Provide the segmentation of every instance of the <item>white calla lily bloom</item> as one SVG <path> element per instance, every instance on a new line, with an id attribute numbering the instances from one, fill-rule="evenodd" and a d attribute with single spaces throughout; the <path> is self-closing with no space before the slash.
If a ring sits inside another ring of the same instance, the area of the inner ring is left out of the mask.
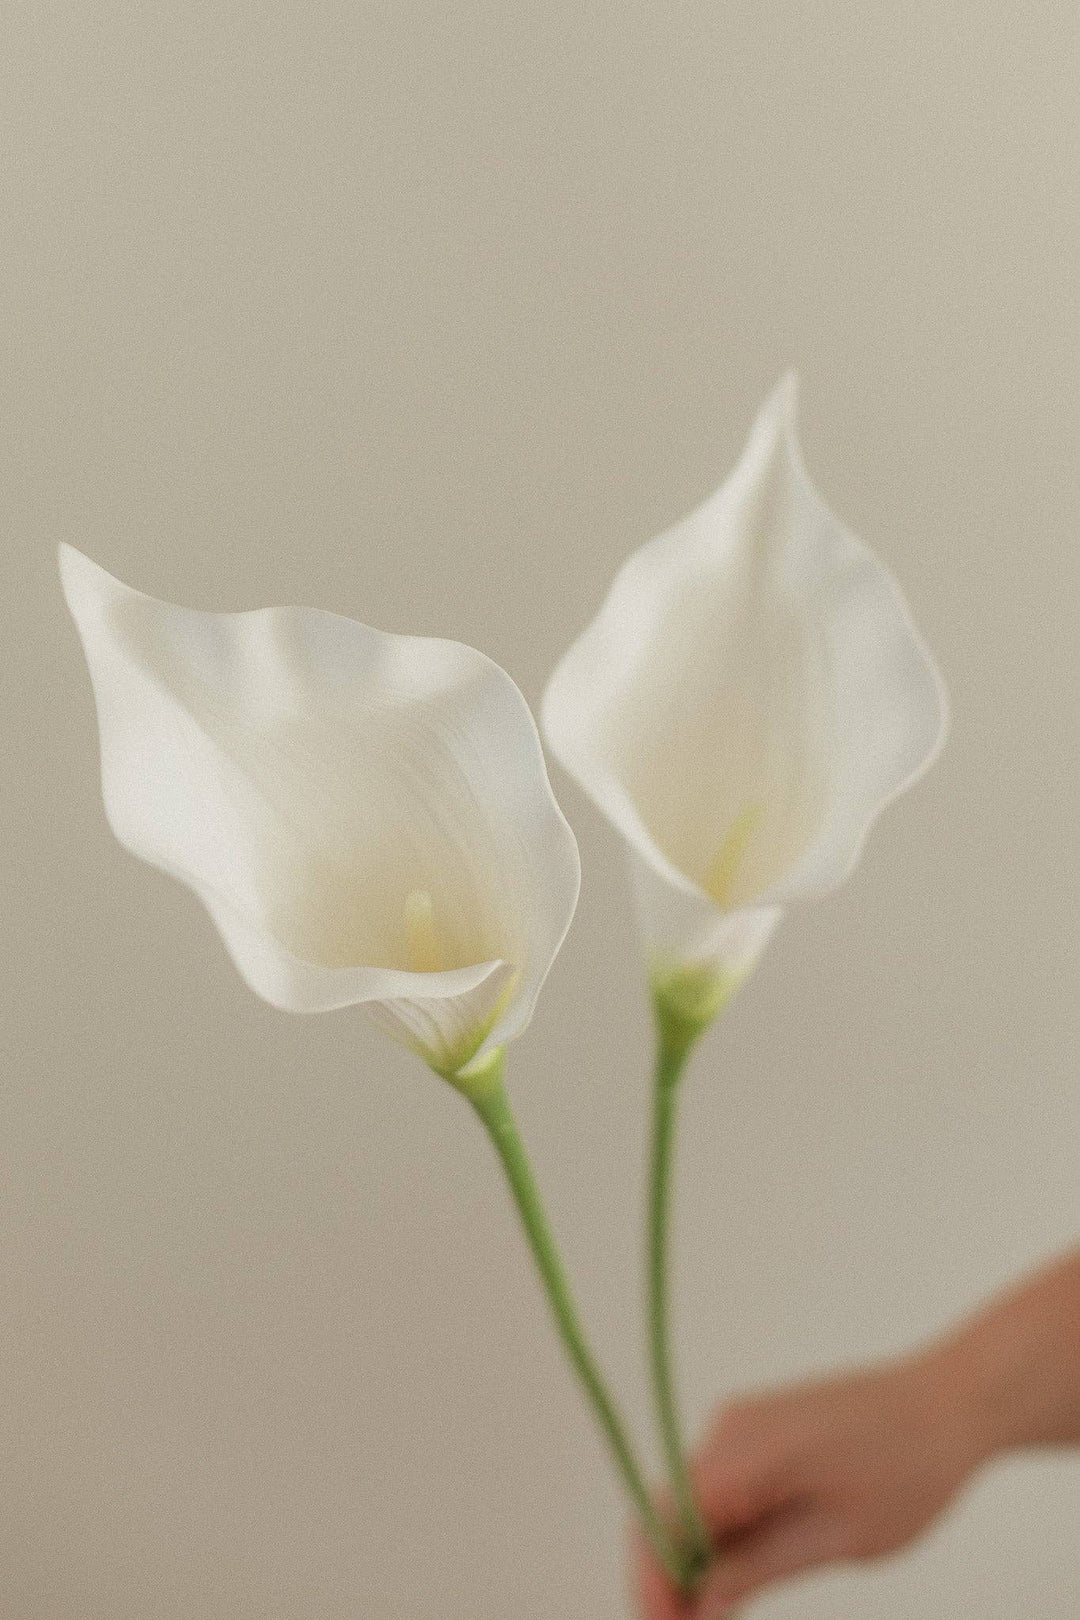
<path id="1" fill-rule="evenodd" d="M 761 410 L 738 466 L 721 488 L 689 517 L 629 557 L 597 616 L 561 660 L 544 695 L 543 726 L 550 748 L 622 834 L 630 849 L 636 903 L 656 985 L 679 988 L 704 1019 L 751 970 L 786 906 L 833 890 L 852 871 L 871 825 L 884 806 L 927 768 L 942 742 L 946 721 L 944 688 L 894 579 L 828 509 L 809 480 L 795 436 L 795 379 L 786 378 Z"/>
<path id="2" fill-rule="evenodd" d="M 113 832 L 129 851 L 187 883 L 203 901 L 247 985 L 280 1009 L 310 1013 L 360 1003 L 386 1029 L 448 1078 L 477 1069 L 525 1026 L 574 913 L 579 885 L 578 847 L 552 795 L 535 724 L 510 676 L 482 654 L 452 641 L 386 634 L 332 613 L 297 607 L 234 613 L 197 612 L 130 590 L 71 547 L 60 548 L 64 592 L 82 639 L 97 699 L 105 808 Z"/>

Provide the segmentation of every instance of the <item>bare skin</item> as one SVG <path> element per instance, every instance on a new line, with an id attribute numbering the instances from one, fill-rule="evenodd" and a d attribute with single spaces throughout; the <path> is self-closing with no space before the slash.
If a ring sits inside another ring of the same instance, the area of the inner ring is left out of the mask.
<path id="1" fill-rule="evenodd" d="M 763 1590 L 824 1565 L 874 1560 L 905 1547 L 933 1522 L 987 1461 L 1020 1448 L 1080 1445 L 1080 1249 L 995 1301 L 943 1341 L 888 1365 L 735 1402 L 719 1413 L 695 1461 L 694 1474 L 701 1507 L 721 1555 L 692 1604 L 679 1599 L 643 1546 L 636 1547 L 635 1578 L 642 1620 L 721 1620 Z"/>

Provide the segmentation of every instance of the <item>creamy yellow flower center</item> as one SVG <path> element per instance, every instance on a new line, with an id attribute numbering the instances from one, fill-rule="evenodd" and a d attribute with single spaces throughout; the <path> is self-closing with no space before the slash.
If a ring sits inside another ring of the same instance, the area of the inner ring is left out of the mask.
<path id="1" fill-rule="evenodd" d="M 728 829 L 716 854 L 705 875 L 703 887 L 722 909 L 730 906 L 734 889 L 750 843 L 762 819 L 764 807 L 761 801 L 753 800 L 744 805 Z"/>
<path id="2" fill-rule="evenodd" d="M 406 898 L 404 908 L 405 931 L 409 970 L 418 973 L 439 972 L 444 970 L 446 963 L 443 948 L 436 929 L 432 897 L 429 891 L 416 889 L 410 892 Z"/>

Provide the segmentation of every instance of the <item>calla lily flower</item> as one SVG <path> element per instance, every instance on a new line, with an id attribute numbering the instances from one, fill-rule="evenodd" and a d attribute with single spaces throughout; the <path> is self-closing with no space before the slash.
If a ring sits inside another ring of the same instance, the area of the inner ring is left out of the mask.
<path id="1" fill-rule="evenodd" d="M 925 771 L 943 740 L 946 706 L 942 684 L 896 583 L 873 555 L 828 509 L 808 478 L 795 435 L 795 379 L 786 378 L 761 410 L 741 459 L 726 483 L 690 516 L 628 558 L 597 616 L 561 660 L 546 690 L 542 721 L 550 748 L 624 837 L 629 848 L 637 907 L 657 991 L 680 1003 L 691 1024 L 705 1022 L 753 966 L 787 906 L 832 891 L 852 871 L 872 823 L 886 804 Z"/>
<path id="2" fill-rule="evenodd" d="M 447 1079 L 475 1072 L 524 1028 L 574 912 L 580 879 L 576 842 L 551 792 L 535 724 L 510 676 L 480 653 L 456 642 L 386 634 L 329 612 L 293 607 L 238 613 L 197 612 L 134 592 L 71 547 L 61 547 L 63 589 L 84 645 L 98 706 L 105 811 L 115 835 L 129 851 L 187 883 L 203 901 L 247 985 L 278 1008 L 311 1013 L 357 1003 Z"/>

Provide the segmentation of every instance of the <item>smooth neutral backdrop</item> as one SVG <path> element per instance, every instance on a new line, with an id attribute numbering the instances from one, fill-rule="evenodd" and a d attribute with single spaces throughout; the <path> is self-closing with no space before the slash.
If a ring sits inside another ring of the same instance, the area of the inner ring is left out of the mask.
<path id="1" fill-rule="evenodd" d="M 4 1081 L 0 1091 L 0 1612 L 6 1620 L 614 1620 L 625 1615 L 621 1501 L 557 1349 L 485 1143 L 459 1099 L 350 1011 L 304 1020 L 273 1012 L 243 988 L 194 898 L 119 850 L 102 821 L 90 685 L 57 589 L 53 548 L 66 539 L 142 590 L 208 609 L 307 602 L 393 629 L 460 637 L 507 666 L 532 700 L 627 553 L 718 484 L 780 371 L 801 371 L 806 458 L 831 503 L 898 573 L 952 687 L 954 733 L 933 776 L 889 812 L 844 893 L 789 918 L 752 984 L 702 1050 L 684 1100 L 677 1312 L 688 1417 L 696 1427 L 723 1393 L 904 1348 L 1080 1233 L 1078 630 L 1078 47 L 1074 5 L 606 0 L 591 3 L 13 0 L 3 20 L 1 295 Z M 565 777 L 555 777 L 585 864 L 579 917 L 511 1069 L 513 1093 L 604 1360 L 637 1421 L 648 1418 L 637 1309 L 648 1024 L 616 840 Z M 921 1549 L 883 1568 L 825 1578 L 761 1602 L 762 1620 L 1067 1620 L 1080 1608 L 1080 1466 L 1043 1457 L 995 1468 Z"/>

